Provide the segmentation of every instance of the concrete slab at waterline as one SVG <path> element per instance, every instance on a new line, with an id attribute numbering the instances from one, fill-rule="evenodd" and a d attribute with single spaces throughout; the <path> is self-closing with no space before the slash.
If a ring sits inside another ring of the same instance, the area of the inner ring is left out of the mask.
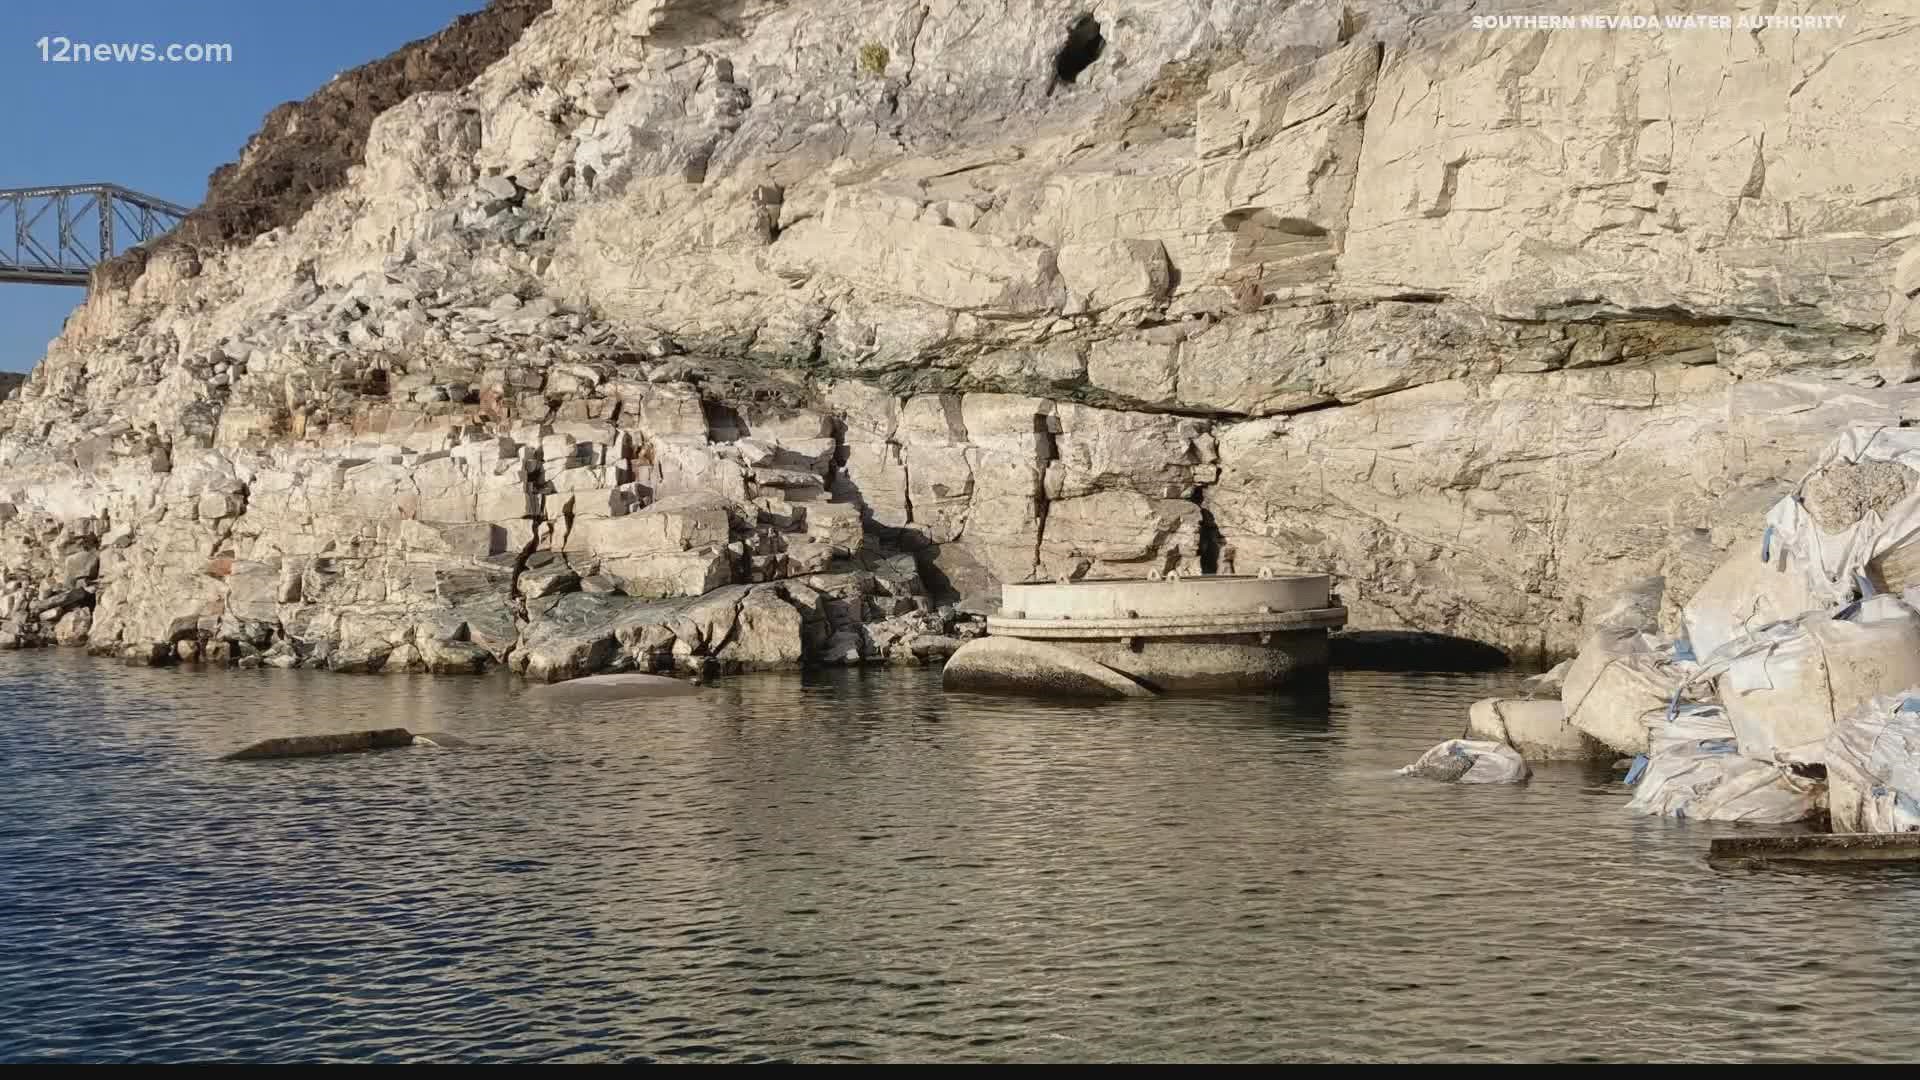
<path id="1" fill-rule="evenodd" d="M 1715 865 L 1762 866 L 1772 864 L 1803 865 L 1815 864 L 1864 866 L 1878 864 L 1920 865 L 1920 833 L 1873 834 L 1851 833 L 1844 834 L 1811 833 L 1792 835 L 1714 838 L 1711 843 L 1708 860 Z"/>

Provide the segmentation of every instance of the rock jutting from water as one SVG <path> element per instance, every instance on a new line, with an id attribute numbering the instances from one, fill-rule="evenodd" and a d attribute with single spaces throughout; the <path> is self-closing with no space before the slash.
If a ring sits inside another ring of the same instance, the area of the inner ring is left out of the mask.
<path id="1" fill-rule="evenodd" d="M 416 736 L 404 727 L 350 732 L 279 737 L 263 740 L 227 755 L 226 761 L 263 760 L 339 754 L 422 745 L 441 745 L 435 741 Z"/>
<path id="2" fill-rule="evenodd" d="M 1920 409 L 1920 160 L 1908 152 L 1920 85 L 1903 78 L 1918 30 L 1893 11 L 1858 9 L 1832 31 L 1662 35 L 1478 31 L 1413 0 L 1006 3 L 985 48 L 971 6 L 658 0 L 503 2 L 274 116 L 176 236 L 101 269 L 87 301 L 0 412 L 0 646 L 74 645 L 139 659 L 454 674 L 507 665 L 541 681 L 612 671 L 936 661 L 962 645 L 1003 584 L 1285 567 L 1334 576 L 1357 629 L 1414 629 L 1537 657 L 1572 654 L 1590 605 L 1624 581 L 1666 577 L 1665 627 L 1814 449 L 1846 422 L 1896 425 Z"/>

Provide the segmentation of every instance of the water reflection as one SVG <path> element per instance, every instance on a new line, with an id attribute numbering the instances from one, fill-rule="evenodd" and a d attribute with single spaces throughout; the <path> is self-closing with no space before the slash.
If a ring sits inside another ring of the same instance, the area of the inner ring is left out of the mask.
<path id="1" fill-rule="evenodd" d="M 693 698 L 649 703 L 550 704 L 509 680 L 147 670 L 52 654 L 0 655 L 11 783 L 0 794 L 0 1058 L 919 1060 L 1911 1057 L 1920 1044 L 1911 1027 L 1915 876 L 1710 872 L 1700 858 L 1712 829 L 1628 818 L 1606 771 L 1549 767 L 1523 788 L 1455 788 L 1388 775 L 1437 739 L 1458 733 L 1467 701 L 1511 684 L 1505 678 L 1346 674 L 1301 693 L 1071 706 L 942 694 L 932 672 L 880 671 L 729 679 Z M 476 746 L 285 762 L 220 763 L 218 755 L 273 734 L 380 726 L 452 730 Z"/>

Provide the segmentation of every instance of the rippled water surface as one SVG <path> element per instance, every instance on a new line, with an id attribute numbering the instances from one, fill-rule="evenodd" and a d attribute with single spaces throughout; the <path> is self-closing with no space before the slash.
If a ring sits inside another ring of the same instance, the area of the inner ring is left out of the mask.
<path id="1" fill-rule="evenodd" d="M 0 786 L 0 1059 L 711 1059 L 715 1060 L 1897 1058 L 1920 1056 L 1920 877 L 1899 873 L 1718 872 L 1702 861 L 1712 827 L 1631 819 L 1608 772 L 1555 766 L 1520 788 L 1461 788 L 1387 775 L 1460 726 L 1467 703 L 1511 679 L 1337 674 L 1325 692 L 1071 707 L 941 694 L 936 673 L 899 671 L 733 679 L 686 700 L 551 707 L 508 680 L 149 670 L 44 653 L 0 655 L 5 783 Z M 474 745 L 279 762 L 220 763 L 218 755 L 268 735 L 395 725 L 460 733 Z"/>

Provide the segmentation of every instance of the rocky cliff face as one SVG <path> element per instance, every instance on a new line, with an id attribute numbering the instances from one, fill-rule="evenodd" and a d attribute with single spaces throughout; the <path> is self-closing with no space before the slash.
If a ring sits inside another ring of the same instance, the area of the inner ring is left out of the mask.
<path id="1" fill-rule="evenodd" d="M 1570 651 L 1586 606 L 1624 580 L 1659 572 L 1682 599 L 1840 422 L 1899 423 L 1920 406 L 1920 167 L 1913 156 L 1920 88 L 1906 73 L 1920 25 L 1898 0 L 1839 1 L 1840 30 L 1614 32 L 1472 29 L 1463 5 L 1430 0 L 1021 0 L 901 2 L 558 0 L 468 85 L 415 92 L 370 120 L 361 164 L 290 223 L 226 246 L 173 244 L 97 289 L 15 400 L 0 408 L 0 613 L 6 641 L 352 669 L 463 670 L 505 661 L 547 678 L 627 664 L 852 660 L 938 651 L 956 612 L 1003 580 L 1167 569 L 1331 571 L 1359 626 L 1406 626 L 1488 640 L 1521 654 Z"/>

